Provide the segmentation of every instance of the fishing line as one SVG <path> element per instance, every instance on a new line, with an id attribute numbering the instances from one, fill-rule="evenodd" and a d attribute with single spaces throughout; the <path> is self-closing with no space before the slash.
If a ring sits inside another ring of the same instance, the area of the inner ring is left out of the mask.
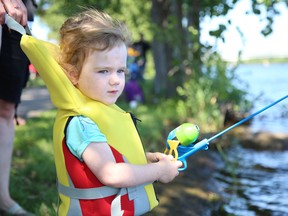
<path id="1" fill-rule="evenodd" d="M 209 142 L 221 136 L 227 132 L 242 124 L 247 121 L 251 119 L 257 115 L 273 106 L 282 101 L 288 97 L 288 95 L 287 95 L 283 97 L 270 104 L 256 112 L 245 118 L 231 126 L 217 134 L 212 137 L 208 139 L 208 143 Z"/>

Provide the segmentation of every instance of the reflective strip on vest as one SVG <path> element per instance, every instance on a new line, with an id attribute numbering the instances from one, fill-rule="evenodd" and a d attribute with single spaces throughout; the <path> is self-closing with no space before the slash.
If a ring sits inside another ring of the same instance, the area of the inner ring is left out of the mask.
<path id="1" fill-rule="evenodd" d="M 143 189 L 145 185 L 149 184 L 145 184 L 134 187 L 122 188 L 115 188 L 107 186 L 105 186 L 94 188 L 77 188 L 66 186 L 62 184 L 59 182 L 57 182 L 58 190 L 58 192 L 64 195 L 74 199 L 88 199 L 86 200 L 93 199 L 100 199 L 115 195 L 123 195 L 128 194 L 129 200 L 134 200 L 138 195 L 139 197 L 139 189 Z"/>
<path id="2" fill-rule="evenodd" d="M 74 199 L 99 199 L 107 197 L 118 194 L 120 190 L 121 189 L 116 188 L 108 187 L 110 186 L 105 186 L 94 188 L 86 188 L 88 189 L 82 188 L 75 188 L 67 186 L 65 186 L 62 184 L 58 182 L 58 192 L 66 196 L 70 197 Z"/>

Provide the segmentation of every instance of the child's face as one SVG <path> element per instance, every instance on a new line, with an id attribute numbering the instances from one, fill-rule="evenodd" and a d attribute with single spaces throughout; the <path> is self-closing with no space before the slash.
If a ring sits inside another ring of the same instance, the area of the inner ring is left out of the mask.
<path id="1" fill-rule="evenodd" d="M 107 105 L 114 104 L 123 91 L 125 84 L 125 74 L 127 70 L 126 66 L 127 54 L 127 49 L 124 43 L 120 45 L 115 47 L 110 50 L 100 51 L 94 51 L 89 54 L 84 62 L 80 75 L 78 79 L 74 77 L 74 84 L 83 94 L 92 99 L 103 103 Z"/>

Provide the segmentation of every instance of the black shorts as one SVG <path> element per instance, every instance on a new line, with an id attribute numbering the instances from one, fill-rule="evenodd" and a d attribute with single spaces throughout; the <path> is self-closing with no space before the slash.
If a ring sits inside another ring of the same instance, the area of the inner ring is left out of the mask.
<path id="1" fill-rule="evenodd" d="M 28 59 L 22 50 L 20 46 L 21 34 L 12 30 L 9 30 L 6 25 L 2 25 L 2 38 L 0 58 L 0 99 L 13 103 L 18 104 L 20 101 L 22 90 L 25 87 L 29 77 L 29 68 L 28 70 L 29 61 Z"/>

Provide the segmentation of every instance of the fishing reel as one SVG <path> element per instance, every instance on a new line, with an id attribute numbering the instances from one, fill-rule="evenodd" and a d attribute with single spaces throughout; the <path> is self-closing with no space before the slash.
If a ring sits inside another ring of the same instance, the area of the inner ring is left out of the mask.
<path id="1" fill-rule="evenodd" d="M 166 145 L 166 148 L 164 152 L 166 154 L 170 154 L 174 156 L 175 160 L 179 160 L 183 163 L 183 167 L 182 167 L 177 170 L 181 171 L 186 170 L 187 166 L 187 158 L 196 152 L 200 150 L 206 150 L 208 149 L 209 141 L 206 139 L 204 139 L 196 143 L 195 143 L 198 138 L 200 132 L 200 128 L 196 125 L 191 123 L 183 123 L 168 134 Z"/>
<path id="2" fill-rule="evenodd" d="M 188 123 L 184 123 L 179 126 L 171 131 L 168 135 L 166 144 L 166 148 L 164 152 L 165 154 L 169 154 L 173 155 L 176 160 L 177 160 L 180 155 L 181 157 L 182 153 L 184 153 L 189 150 L 189 147 L 192 147 L 194 142 L 197 140 L 199 135 L 200 129 L 196 124 Z"/>

